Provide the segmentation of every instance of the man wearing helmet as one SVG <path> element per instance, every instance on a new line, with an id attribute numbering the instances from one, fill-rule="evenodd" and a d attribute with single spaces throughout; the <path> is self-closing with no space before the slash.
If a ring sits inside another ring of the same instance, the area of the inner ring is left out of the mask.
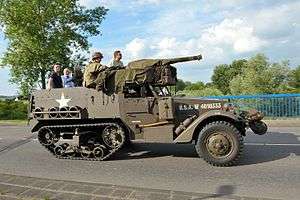
<path id="1" fill-rule="evenodd" d="M 102 53 L 100 52 L 96 52 L 92 55 L 92 59 L 90 63 L 85 67 L 84 74 L 83 86 L 90 88 L 95 88 L 96 86 L 96 85 L 95 81 L 100 72 L 104 71 L 107 67 L 104 65 L 103 65 L 100 63 L 103 57 Z"/>

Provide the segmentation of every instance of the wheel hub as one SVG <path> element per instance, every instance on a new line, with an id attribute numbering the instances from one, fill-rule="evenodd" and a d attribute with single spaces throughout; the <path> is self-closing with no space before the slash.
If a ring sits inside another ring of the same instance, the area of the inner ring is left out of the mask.
<path id="1" fill-rule="evenodd" d="M 116 127 L 112 126 L 107 126 L 103 131 L 102 138 L 104 142 L 108 147 L 113 148 L 118 148 L 123 142 L 124 138 L 122 136 L 121 130 Z"/>
<path id="2" fill-rule="evenodd" d="M 208 138 L 207 147 L 210 153 L 214 155 L 219 157 L 220 156 L 224 156 L 230 152 L 231 148 L 231 144 L 229 139 L 222 133 L 216 133 Z"/>

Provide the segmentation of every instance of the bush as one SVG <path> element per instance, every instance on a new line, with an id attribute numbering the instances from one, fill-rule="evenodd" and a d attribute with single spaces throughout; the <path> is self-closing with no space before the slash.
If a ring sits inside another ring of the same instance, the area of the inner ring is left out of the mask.
<path id="1" fill-rule="evenodd" d="M 20 101 L 4 100 L 0 100 L 0 120 L 23 120 L 27 118 L 27 107 L 28 103 L 25 101 Z"/>

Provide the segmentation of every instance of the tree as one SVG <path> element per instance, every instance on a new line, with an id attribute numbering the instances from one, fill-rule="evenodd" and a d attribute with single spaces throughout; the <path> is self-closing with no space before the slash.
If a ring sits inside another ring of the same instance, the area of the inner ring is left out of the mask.
<path id="1" fill-rule="evenodd" d="M 35 87 L 37 82 L 41 84 L 41 88 L 46 88 L 46 73 L 50 70 L 52 64 L 58 62 L 65 66 L 70 66 L 76 62 L 71 56 L 75 53 L 87 51 L 89 47 L 88 37 L 100 34 L 100 25 L 108 10 L 101 6 L 93 9 L 87 9 L 79 5 L 78 0 L 33 0 L 29 1 L 11 0 L 2 0 L 0 4 L 0 25 L 2 26 L 6 39 L 8 39 L 8 46 L 0 65 L 10 67 L 11 75 L 11 81 L 15 83 L 19 84 L 22 93 L 26 95 L 31 89 Z"/>
<path id="2" fill-rule="evenodd" d="M 176 90 L 179 91 L 184 90 L 187 85 L 183 80 L 179 79 L 178 79 L 176 83 Z"/>
<path id="3" fill-rule="evenodd" d="M 289 85 L 299 91 L 300 91 L 300 64 L 296 69 L 292 70 L 290 74 L 290 81 Z"/>
<path id="4" fill-rule="evenodd" d="M 186 90 L 201 90 L 205 88 L 205 84 L 203 82 L 199 81 L 195 83 L 192 83 L 186 86 L 185 89 Z"/>
<path id="5" fill-rule="evenodd" d="M 214 85 L 225 94 L 226 94 L 230 91 L 229 89 L 229 85 L 230 79 L 228 73 L 229 75 L 229 72 L 230 66 L 226 64 L 224 64 L 216 66 L 213 73 L 212 78 L 211 78 Z"/>
<path id="6" fill-rule="evenodd" d="M 245 63 L 245 67 L 242 71 L 242 73 L 236 76 L 230 83 L 231 94 L 261 94 L 276 93 L 289 92 L 288 83 L 288 76 L 290 71 L 289 64 L 286 60 L 281 63 L 272 63 L 274 64 L 269 63 L 267 57 L 261 54 L 257 54 L 257 55 L 251 58 Z"/>
<path id="7" fill-rule="evenodd" d="M 234 60 L 230 65 L 224 64 L 216 66 L 216 67 L 214 70 L 212 77 L 212 83 L 221 91 L 225 94 L 231 93 L 230 92 L 230 90 L 229 85 L 231 80 L 238 75 L 241 74 L 243 68 L 244 68 L 247 61 L 243 59 L 241 60 Z"/>
<path id="8" fill-rule="evenodd" d="M 251 68 L 255 70 L 256 71 L 262 71 L 266 69 L 269 65 L 268 58 L 263 54 L 256 54 L 256 55 L 252 57 L 247 61 L 246 61 L 245 65 L 247 65 L 244 67 L 248 68 Z"/>

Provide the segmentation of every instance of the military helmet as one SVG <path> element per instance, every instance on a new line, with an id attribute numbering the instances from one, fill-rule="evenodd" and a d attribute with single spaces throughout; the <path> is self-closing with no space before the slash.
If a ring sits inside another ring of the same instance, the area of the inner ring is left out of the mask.
<path id="1" fill-rule="evenodd" d="M 93 60 L 99 58 L 103 58 L 103 56 L 101 52 L 95 52 L 94 54 L 93 52 L 92 59 Z"/>

